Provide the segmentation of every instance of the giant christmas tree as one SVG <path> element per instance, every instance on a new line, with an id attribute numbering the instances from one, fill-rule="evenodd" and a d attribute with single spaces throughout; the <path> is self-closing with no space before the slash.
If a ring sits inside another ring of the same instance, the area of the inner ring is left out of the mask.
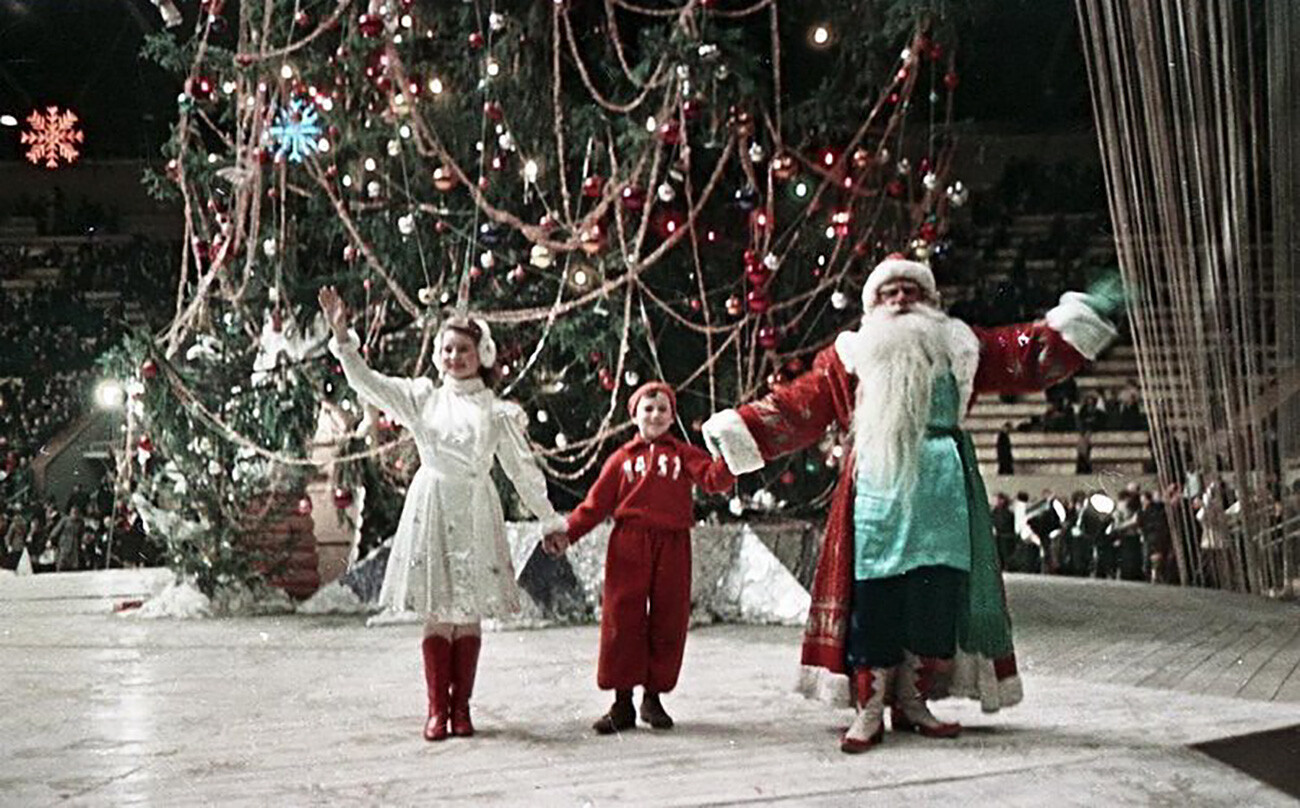
<path id="1" fill-rule="evenodd" d="M 925 260 L 943 256 L 949 209 L 966 196 L 952 176 L 951 97 L 956 88 L 949 3 L 894 0 L 783 3 L 776 0 L 433 2 L 203 2 L 168 15 L 175 25 L 148 43 L 147 55 L 184 78 L 166 172 L 147 178 L 156 192 L 183 205 L 186 229 L 174 323 L 161 336 L 131 341 L 114 362 L 138 380 L 123 476 L 141 508 L 170 512 L 188 528 L 167 534 L 176 567 L 212 586 L 252 574 L 237 540 L 268 493 L 294 491 L 312 465 L 305 459 L 320 407 L 351 420 L 353 436 L 337 445 L 337 505 L 347 506 L 359 481 L 367 481 L 369 515 L 382 525 L 385 499 L 413 469 L 409 443 L 378 413 L 363 413 L 313 334 L 315 290 L 335 283 L 351 302 L 369 362 L 386 373 L 429 373 L 432 338 L 445 311 L 469 309 L 489 322 L 502 349 L 502 394 L 522 402 L 533 417 L 531 435 L 561 501 L 576 494 L 626 429 L 625 394 L 643 379 L 662 377 L 678 387 L 683 431 L 692 440 L 701 417 L 796 374 L 833 333 L 853 320 L 861 280 L 877 259 L 899 250 Z M 812 503 L 838 451 L 830 440 L 817 453 L 793 460 L 750 486 Z"/>

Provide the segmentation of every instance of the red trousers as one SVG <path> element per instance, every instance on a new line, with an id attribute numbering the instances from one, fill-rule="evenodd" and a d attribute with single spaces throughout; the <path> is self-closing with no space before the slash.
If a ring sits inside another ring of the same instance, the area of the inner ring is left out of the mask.
<path id="1" fill-rule="evenodd" d="M 681 666 L 690 614 L 691 575 L 691 542 L 689 530 L 665 530 L 634 527 L 616 523 L 610 537 L 605 569 L 597 684 L 603 690 L 627 690 L 639 685 L 653 692 L 669 692 L 675 687 Z"/>

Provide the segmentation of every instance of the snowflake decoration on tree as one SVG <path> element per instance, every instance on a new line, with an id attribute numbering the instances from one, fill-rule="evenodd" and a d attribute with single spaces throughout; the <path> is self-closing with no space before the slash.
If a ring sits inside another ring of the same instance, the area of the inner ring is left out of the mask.
<path id="1" fill-rule="evenodd" d="M 59 168 L 61 160 L 69 164 L 75 162 L 81 154 L 74 145 L 84 141 L 84 133 L 75 127 L 79 118 L 70 110 L 60 111 L 57 106 L 48 106 L 44 114 L 39 110 L 33 110 L 26 120 L 32 130 L 21 132 L 20 142 L 30 146 L 25 157 L 33 164 L 41 164 L 50 169 Z"/>
<path id="2" fill-rule="evenodd" d="M 303 158 L 320 150 L 318 140 L 322 131 L 315 107 L 305 103 L 300 99 L 294 99 L 288 108 L 282 107 L 277 114 L 275 123 L 267 129 L 271 137 L 278 145 L 276 153 L 277 159 L 286 157 L 294 162 L 300 162 Z"/>

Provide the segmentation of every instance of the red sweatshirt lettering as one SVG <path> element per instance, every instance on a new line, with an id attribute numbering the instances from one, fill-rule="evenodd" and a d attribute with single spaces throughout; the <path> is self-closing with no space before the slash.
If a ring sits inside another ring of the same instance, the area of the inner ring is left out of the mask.
<path id="1" fill-rule="evenodd" d="M 612 515 L 617 522 L 643 527 L 675 530 L 688 529 L 694 524 L 692 486 L 697 485 L 707 493 L 723 493 L 734 485 L 735 479 L 721 458 L 714 459 L 704 450 L 665 434 L 650 442 L 643 440 L 639 435 L 622 446 L 607 459 L 598 478 L 585 499 L 567 518 L 567 535 L 574 542 Z"/>

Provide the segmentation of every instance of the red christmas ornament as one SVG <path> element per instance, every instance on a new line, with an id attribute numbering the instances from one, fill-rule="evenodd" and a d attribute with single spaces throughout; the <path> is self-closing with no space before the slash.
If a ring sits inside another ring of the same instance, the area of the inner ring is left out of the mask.
<path id="1" fill-rule="evenodd" d="M 305 11 L 299 11 L 294 18 L 294 23 L 297 27 L 304 28 L 308 27 L 311 23 L 311 16 Z"/>
<path id="2" fill-rule="evenodd" d="M 758 288 L 764 287 L 771 277 L 771 270 L 761 262 L 755 262 L 746 265 L 745 272 L 746 280 L 750 286 Z"/>
<path id="3" fill-rule="evenodd" d="M 646 200 L 646 192 L 644 188 L 636 185 L 630 185 L 623 188 L 621 194 L 621 198 L 623 206 L 631 211 L 640 211 L 644 207 Z"/>
<path id="4" fill-rule="evenodd" d="M 588 198 L 597 198 L 601 196 L 604 184 L 604 179 L 598 175 L 590 175 L 584 179 L 581 188 L 582 195 Z"/>
<path id="5" fill-rule="evenodd" d="M 595 223 L 584 229 L 580 234 L 580 247 L 587 255 L 594 255 L 600 252 L 605 246 L 605 234 L 604 230 L 599 223 Z"/>
<path id="6" fill-rule="evenodd" d="M 295 507 L 295 511 L 298 515 L 303 516 L 310 515 L 313 509 L 311 498 L 304 496 L 297 501 Z"/>
<path id="7" fill-rule="evenodd" d="M 451 167 L 446 164 L 435 169 L 432 174 L 433 183 L 436 189 L 442 192 L 448 192 L 455 188 L 457 184 L 457 179 L 454 172 Z"/>
<path id="8" fill-rule="evenodd" d="M 698 120 L 702 117 L 704 109 L 704 103 L 700 100 L 695 98 L 691 98 L 684 101 L 682 105 L 682 109 L 683 115 L 688 122 L 693 122 Z"/>
<path id="9" fill-rule="evenodd" d="M 667 145 L 678 145 L 681 141 L 681 132 L 680 123 L 676 120 L 670 119 L 660 124 L 657 131 L 657 136 L 661 142 Z"/>
<path id="10" fill-rule="evenodd" d="M 198 76 L 186 80 L 185 85 L 185 92 L 196 101 L 201 102 L 205 102 L 211 99 L 214 89 L 214 83 L 208 77 L 202 76 Z"/>
<path id="11" fill-rule="evenodd" d="M 746 306 L 750 312 L 757 314 L 765 313 L 770 307 L 771 301 L 766 292 L 760 289 L 753 289 L 746 294 Z"/>
<path id="12" fill-rule="evenodd" d="M 468 43 L 471 48 L 476 50 L 482 48 L 485 43 L 485 39 L 481 32 L 476 31 L 470 33 L 468 36 Z"/>
<path id="13" fill-rule="evenodd" d="M 149 453 L 153 453 L 154 449 L 154 445 L 151 439 L 148 435 L 145 435 L 140 438 L 137 445 L 141 452 Z"/>
<path id="14" fill-rule="evenodd" d="M 354 500 L 353 492 L 349 488 L 343 487 L 336 487 L 333 492 L 333 503 L 336 508 L 342 510 L 346 509 L 351 506 Z"/>
<path id="15" fill-rule="evenodd" d="M 779 475 L 778 479 L 781 484 L 788 486 L 793 485 L 796 480 L 796 477 L 793 471 L 787 469 Z"/>
<path id="16" fill-rule="evenodd" d="M 904 195 L 906 188 L 905 184 L 899 179 L 894 179 L 889 182 L 886 187 L 886 193 L 891 197 L 896 198 L 900 198 Z"/>
<path id="17" fill-rule="evenodd" d="M 142 364 L 140 369 L 141 375 L 144 379 L 149 380 L 156 378 L 159 370 L 158 366 L 155 361 L 151 359 L 147 359 Z"/>
<path id="18" fill-rule="evenodd" d="M 943 78 L 943 83 L 946 89 L 951 91 L 956 89 L 960 82 L 958 74 L 954 71 L 948 71 Z"/>
<path id="19" fill-rule="evenodd" d="M 751 114 L 746 110 L 737 106 L 732 106 L 729 111 L 728 122 L 731 127 L 738 138 L 743 140 L 753 135 L 754 131 L 754 122 Z"/>
<path id="20" fill-rule="evenodd" d="M 764 349 L 769 350 L 773 350 L 779 345 L 780 337 L 780 333 L 775 327 L 769 326 L 763 326 L 758 329 L 757 336 L 758 344 Z"/>
<path id="21" fill-rule="evenodd" d="M 774 177 L 778 180 L 784 181 L 793 178 L 797 172 L 797 166 L 793 157 L 786 153 L 781 153 L 774 157 L 771 163 L 771 170 Z"/>
<path id="22" fill-rule="evenodd" d="M 941 60 L 943 57 L 945 52 L 941 43 L 934 43 L 929 50 L 929 56 L 932 60 L 937 61 Z"/>
<path id="23" fill-rule="evenodd" d="M 504 111 L 502 107 L 498 102 L 492 101 L 488 101 L 484 103 L 483 111 L 486 117 L 496 123 L 504 119 Z"/>
<path id="24" fill-rule="evenodd" d="M 596 350 L 592 350 L 589 354 L 589 361 L 593 364 L 598 364 L 602 362 L 604 358 L 603 352 Z"/>
<path id="25" fill-rule="evenodd" d="M 599 385 L 606 391 L 613 391 L 616 386 L 616 382 L 612 374 L 608 369 L 602 367 L 598 372 Z"/>
<path id="26" fill-rule="evenodd" d="M 938 231 L 936 225 L 931 222 L 925 222 L 920 227 L 918 231 L 918 237 L 928 243 L 933 243 L 936 239 L 938 235 Z"/>
<path id="27" fill-rule="evenodd" d="M 364 71 L 366 76 L 373 82 L 377 84 L 380 80 L 385 79 L 390 61 L 387 52 L 382 48 L 377 48 L 369 53 L 366 58 Z"/>
<path id="28" fill-rule="evenodd" d="M 374 38 L 379 36 L 383 33 L 384 25 L 383 18 L 377 14 L 364 13 L 359 16 L 358 21 L 358 27 L 362 35 L 367 38 Z"/>

